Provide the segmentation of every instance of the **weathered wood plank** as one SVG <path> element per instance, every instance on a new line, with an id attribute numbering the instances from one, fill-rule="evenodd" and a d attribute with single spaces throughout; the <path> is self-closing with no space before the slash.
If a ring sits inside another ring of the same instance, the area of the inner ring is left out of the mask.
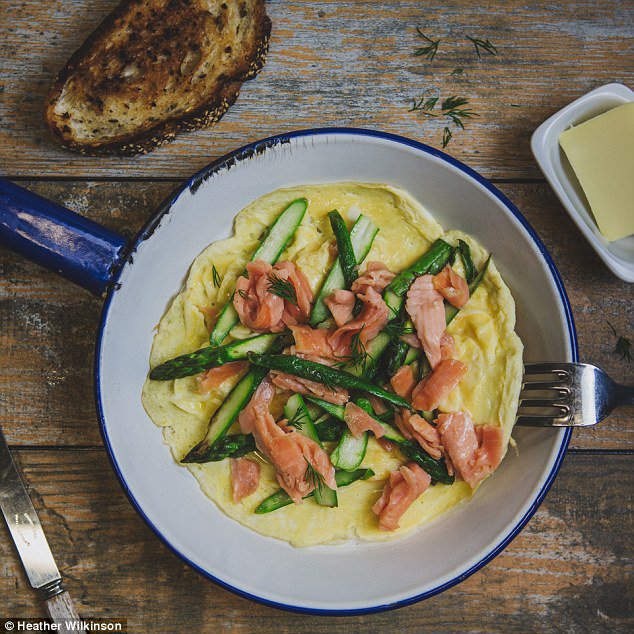
<path id="1" fill-rule="evenodd" d="M 214 158 L 249 141 L 290 130 L 323 126 L 354 126 L 376 128 L 405 135 L 440 147 L 443 123 L 407 111 L 414 95 L 466 95 L 480 117 L 470 121 L 466 132 L 457 132 L 448 151 L 490 177 L 536 177 L 539 172 L 530 155 L 529 140 L 532 130 L 555 111 L 592 88 L 614 81 L 634 83 L 633 47 L 634 23 L 631 3 L 618 0 L 553 3 L 548 1 L 468 2 L 449 3 L 383 0 L 372 3 L 348 0 L 271 0 L 267 8 L 274 24 L 268 63 L 258 79 L 245 85 L 237 103 L 215 129 L 183 135 L 176 142 L 145 157 L 128 159 L 81 158 L 57 148 L 42 125 L 43 98 L 61 66 L 90 32 L 116 4 L 116 0 L 79 0 L 73 2 L 29 0 L 18 3 L 2 3 L 0 18 L 0 172 L 13 175 L 105 175 L 188 176 Z M 415 35 L 415 25 L 441 43 L 433 62 L 411 55 L 421 41 Z M 480 61 L 464 35 L 491 39 L 501 53 L 496 57 L 485 54 Z M 455 68 L 464 68 L 463 74 L 451 75 Z"/>
<path id="2" fill-rule="evenodd" d="M 58 563 L 81 614 L 94 617 L 128 617 L 130 631 L 175 632 L 253 632 L 256 622 L 258 632 L 290 633 L 295 632 L 327 633 L 344 628 L 351 632 L 385 631 L 396 632 L 623 632 L 632 627 L 632 498 L 634 465 L 632 456 L 604 456 L 570 455 L 541 509 L 505 552 L 465 582 L 430 600 L 395 612 L 343 620 L 288 614 L 245 601 L 201 578 L 163 547 L 132 509 L 120 489 L 102 451 L 16 451 L 16 455 Z M 4 526 L 0 543 L 0 614 L 15 616 L 44 616 L 43 606 L 29 586 Z"/>
<path id="3" fill-rule="evenodd" d="M 0 249 L 0 343 L 3 353 L 0 357 L 0 422 L 11 443 L 39 445 L 100 445 L 92 395 L 92 368 L 94 340 L 102 302 L 79 289 L 4 249 Z M 632 289 L 609 273 L 575 228 L 546 184 L 505 184 L 500 187 L 519 206 L 545 241 L 562 273 L 572 304 L 577 324 L 582 359 L 607 369 L 616 380 L 633 382 L 633 368 L 613 354 L 614 340 L 605 319 L 631 337 L 634 327 L 632 311 Z M 115 229 L 132 235 L 177 183 L 120 182 L 24 183 L 30 188 Z M 632 449 L 632 408 L 619 410 L 597 428 L 575 432 L 573 447 Z"/>

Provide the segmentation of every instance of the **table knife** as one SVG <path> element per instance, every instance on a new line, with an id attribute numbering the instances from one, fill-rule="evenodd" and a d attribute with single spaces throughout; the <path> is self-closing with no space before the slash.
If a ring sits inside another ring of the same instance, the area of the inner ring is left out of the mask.
<path id="1" fill-rule="evenodd" d="M 30 583 L 32 587 L 38 590 L 46 603 L 47 611 L 54 623 L 58 623 L 62 632 L 73 631 L 67 627 L 68 620 L 80 621 L 70 596 L 63 586 L 61 576 L 55 562 L 38 517 L 18 472 L 0 427 L 0 508 L 5 519 Z"/>

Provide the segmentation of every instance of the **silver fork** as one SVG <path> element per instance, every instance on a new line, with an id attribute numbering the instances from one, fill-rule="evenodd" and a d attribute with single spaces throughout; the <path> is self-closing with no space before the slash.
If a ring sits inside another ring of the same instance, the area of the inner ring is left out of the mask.
<path id="1" fill-rule="evenodd" d="M 626 405 L 634 405 L 634 387 L 615 383 L 604 371 L 592 365 L 579 363 L 526 363 L 516 423 L 523 426 L 556 427 L 594 426 L 608 416 L 615 408 Z"/>

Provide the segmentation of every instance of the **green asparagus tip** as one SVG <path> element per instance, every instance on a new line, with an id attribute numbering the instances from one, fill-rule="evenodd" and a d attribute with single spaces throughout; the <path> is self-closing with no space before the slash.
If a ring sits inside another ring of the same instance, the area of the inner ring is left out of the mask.
<path id="1" fill-rule="evenodd" d="M 182 464 L 195 463 L 200 463 L 207 462 L 206 455 L 210 448 L 208 442 L 202 441 L 192 448 L 180 461 Z"/>

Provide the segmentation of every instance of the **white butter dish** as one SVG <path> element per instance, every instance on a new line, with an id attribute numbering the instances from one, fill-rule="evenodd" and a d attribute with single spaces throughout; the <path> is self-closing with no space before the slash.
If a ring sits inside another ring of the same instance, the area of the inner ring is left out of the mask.
<path id="1" fill-rule="evenodd" d="M 616 275 L 627 282 L 634 283 L 634 235 L 610 243 L 600 232 L 580 184 L 572 168 L 559 144 L 559 135 L 571 126 L 578 125 L 615 107 L 634 100 L 634 92 L 622 84 L 612 83 L 596 89 L 581 97 L 553 115 L 537 128 L 531 137 L 531 147 L 535 158 L 546 178 L 572 219 L 605 264 Z"/>

